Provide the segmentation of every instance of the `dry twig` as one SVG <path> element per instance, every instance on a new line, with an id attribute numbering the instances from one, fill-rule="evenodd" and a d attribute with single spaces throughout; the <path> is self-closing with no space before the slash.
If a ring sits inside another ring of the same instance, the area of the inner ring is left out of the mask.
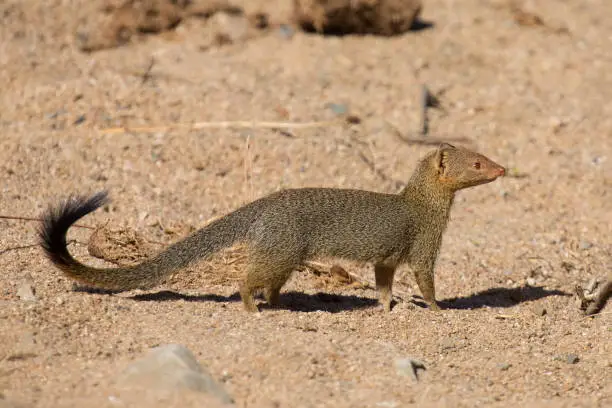
<path id="1" fill-rule="evenodd" d="M 35 244 L 31 244 L 18 246 L 14 247 L 10 247 L 0 250 L 0 255 L 2 255 L 11 251 L 26 249 L 38 246 L 40 244 L 36 243 Z"/>
<path id="2" fill-rule="evenodd" d="M 404 135 L 399 129 L 390 122 L 385 120 L 385 124 L 390 128 L 393 134 L 397 139 L 406 144 L 411 145 L 432 145 L 436 146 L 442 143 L 458 142 L 463 143 L 470 145 L 473 143 L 470 139 L 463 137 L 451 137 L 443 138 L 429 137 L 425 138 L 421 137 L 416 137 Z"/>
<path id="3" fill-rule="evenodd" d="M 23 245 L 12 247 L 10 247 L 0 250 L 0 255 L 2 255 L 11 251 L 26 249 L 38 246 L 41 245 L 38 243 L 35 243 L 31 244 Z M 67 243 L 67 245 L 69 245 L 74 243 L 78 243 L 83 244 L 76 240 L 72 240 Z"/>
<path id="4" fill-rule="evenodd" d="M 6 215 L 0 215 L 0 219 L 9 219 L 14 220 L 29 221 L 42 222 L 42 219 L 33 217 L 10 216 Z M 95 227 L 79 224 L 72 224 L 72 226 L 80 228 L 93 229 L 95 229 Z"/>
<path id="5" fill-rule="evenodd" d="M 168 125 L 136 127 L 119 127 L 100 129 L 100 132 L 104 134 L 119 134 L 131 132 L 145 132 L 143 133 L 166 131 L 174 129 L 184 129 L 193 130 L 209 128 L 217 128 L 226 129 L 230 128 L 241 129 L 249 128 L 266 129 L 306 129 L 311 128 L 333 126 L 350 122 L 350 118 L 338 118 L 338 119 L 322 121 L 316 121 L 299 123 L 295 122 L 257 121 L 231 121 L 209 122 L 196 122 L 191 124 L 181 123 L 170 124 Z"/>

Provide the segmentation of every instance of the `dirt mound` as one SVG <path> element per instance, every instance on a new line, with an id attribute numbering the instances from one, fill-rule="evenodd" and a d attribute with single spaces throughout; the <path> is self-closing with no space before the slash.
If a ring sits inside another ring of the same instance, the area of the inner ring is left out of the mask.
<path id="1" fill-rule="evenodd" d="M 135 36 L 140 34 L 159 33 L 174 28 L 183 20 L 190 17 L 208 18 L 219 12 L 235 15 L 242 15 L 242 10 L 223 0 L 195 0 L 191 1 L 155 0 L 106 0 L 101 3 L 94 2 L 83 11 L 83 16 L 75 34 L 77 46 L 84 51 L 92 51 L 119 46 L 128 42 Z"/>
<path id="2" fill-rule="evenodd" d="M 294 18 L 297 24 L 304 30 L 328 34 L 373 34 L 390 36 L 406 32 L 412 27 L 422 8 L 422 2 L 418 0 L 294 0 Z"/>
<path id="3" fill-rule="evenodd" d="M 258 12 L 247 15 L 243 9 L 224 0 L 195 0 L 191 1 L 155 0 L 106 0 L 99 2 L 92 2 L 85 8 L 75 33 L 76 44 L 79 49 L 87 52 L 116 47 L 127 43 L 135 37 L 143 34 L 160 33 L 170 30 L 188 18 L 199 18 L 206 19 L 218 15 L 229 18 L 239 17 L 245 22 L 241 25 L 254 30 L 267 28 L 268 20 L 266 15 Z M 422 5 L 421 0 L 293 0 L 293 22 L 303 30 L 325 34 L 362 34 L 393 35 L 409 31 L 421 11 Z M 219 43 L 227 43 L 226 38 L 234 36 L 226 33 L 213 23 L 213 30 L 219 31 Z M 221 26 L 229 25 L 222 21 Z"/>

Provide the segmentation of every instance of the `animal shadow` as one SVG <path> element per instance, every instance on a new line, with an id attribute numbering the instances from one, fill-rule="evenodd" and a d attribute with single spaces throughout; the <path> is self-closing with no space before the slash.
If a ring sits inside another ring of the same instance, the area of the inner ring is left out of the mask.
<path id="1" fill-rule="evenodd" d="M 409 31 L 417 32 L 420 31 L 432 28 L 436 25 L 433 22 L 424 20 L 420 18 L 416 18 L 411 26 Z"/>
<path id="2" fill-rule="evenodd" d="M 406 32 L 417 32 L 425 30 L 435 28 L 435 22 L 425 20 L 418 17 L 412 23 L 410 27 Z M 325 36 L 334 37 L 340 37 L 352 35 L 356 35 L 354 32 L 334 27 L 328 28 L 323 32 L 318 34 Z M 301 29 L 308 33 L 316 33 L 317 31 L 314 25 L 307 23 L 301 24 Z M 404 34 L 404 32 L 399 33 L 391 35 L 393 36 L 399 36 Z"/>
<path id="3" fill-rule="evenodd" d="M 486 307 L 501 308 L 506 308 L 514 306 L 520 303 L 536 300 L 550 296 L 571 296 L 571 294 L 560 290 L 547 290 L 542 287 L 530 286 L 524 286 L 516 288 L 492 288 L 468 296 L 451 298 L 437 302 L 444 309 L 454 309 L 458 310 L 475 309 Z"/>
<path id="4" fill-rule="evenodd" d="M 279 303 L 274 306 L 270 306 L 264 303 L 260 306 L 261 310 L 285 309 L 286 310 L 302 312 L 310 312 L 323 311 L 331 313 L 337 313 L 347 311 L 373 307 L 378 305 L 378 300 L 361 296 L 334 294 L 319 292 L 312 294 L 292 291 L 290 292 L 282 293 L 279 298 Z"/>
<path id="5" fill-rule="evenodd" d="M 487 307 L 498 308 L 508 308 L 524 302 L 532 301 L 551 296 L 572 296 L 572 294 L 558 290 L 547 290 L 542 287 L 530 286 L 523 286 L 516 288 L 492 288 L 467 296 L 444 299 L 437 302 L 442 309 L 468 310 Z M 374 307 L 378 305 L 377 299 L 351 295 L 333 294 L 319 292 L 312 294 L 292 291 L 281 293 L 278 305 L 270 306 L 266 302 L 260 303 L 260 310 L 271 310 L 280 309 L 303 312 L 311 312 L 322 311 L 333 313 Z M 219 303 L 240 302 L 241 298 L 238 292 L 228 296 L 213 294 L 194 295 L 190 294 L 184 294 L 169 290 L 134 295 L 127 298 L 138 301 L 175 301 L 182 300 L 190 302 L 215 302 Z M 74 291 L 110 295 L 122 292 L 84 287 L 76 287 Z M 426 304 L 419 295 L 412 296 L 411 303 L 420 307 L 427 308 Z M 392 305 L 397 303 L 393 301 Z"/>
<path id="6" fill-rule="evenodd" d="M 298 292 L 287 292 L 280 295 L 278 305 L 270 306 L 264 302 L 259 304 L 260 310 L 277 310 L 281 309 L 295 311 L 308 312 L 323 311 L 334 313 L 351 310 L 370 307 L 377 305 L 377 300 L 363 297 L 348 295 L 342 295 L 323 293 L 309 294 Z M 205 302 L 209 301 L 221 303 L 230 302 L 237 302 L 241 301 L 238 291 L 229 296 L 225 296 L 212 294 L 196 295 L 187 295 L 168 290 L 158 291 L 160 292 L 140 294 L 129 297 L 130 299 L 140 301 L 173 301 L 182 300 L 192 302 Z"/>
<path id="7" fill-rule="evenodd" d="M 229 296 L 225 296 L 213 294 L 197 295 L 183 294 L 169 290 L 162 290 L 155 292 L 143 293 L 125 297 L 128 299 L 139 301 L 173 301 L 182 300 L 192 302 L 203 302 L 207 301 L 222 302 L 240 301 L 239 293 L 237 292 Z M 113 290 L 94 288 L 83 286 L 78 286 L 73 289 L 74 292 L 80 292 L 92 294 L 113 295 L 124 292 L 120 290 Z"/>

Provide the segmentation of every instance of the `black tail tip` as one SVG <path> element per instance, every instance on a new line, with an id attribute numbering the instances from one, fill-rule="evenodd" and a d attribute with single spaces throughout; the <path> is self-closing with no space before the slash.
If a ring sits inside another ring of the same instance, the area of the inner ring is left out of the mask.
<path id="1" fill-rule="evenodd" d="M 41 245 L 48 255 L 63 253 L 66 249 L 66 234 L 71 225 L 84 216 L 94 211 L 104 205 L 110 202 L 107 191 L 101 191 L 90 196 L 82 196 L 72 195 L 58 204 L 49 206 L 42 216 L 42 222 L 39 228 L 38 233 Z"/>

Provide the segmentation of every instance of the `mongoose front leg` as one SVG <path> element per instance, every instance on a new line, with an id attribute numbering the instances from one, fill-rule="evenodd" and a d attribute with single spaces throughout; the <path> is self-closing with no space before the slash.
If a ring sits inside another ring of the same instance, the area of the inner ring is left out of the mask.
<path id="1" fill-rule="evenodd" d="M 425 301 L 429 306 L 431 310 L 435 311 L 439 311 L 440 309 L 435 299 L 435 290 L 434 281 L 433 266 L 429 267 L 424 267 L 416 266 L 418 267 L 413 267 L 417 283 Z"/>
<path id="2" fill-rule="evenodd" d="M 383 306 L 386 312 L 390 312 L 391 308 L 392 292 L 392 286 L 395 270 L 395 268 L 387 265 L 381 264 L 375 264 L 375 276 L 376 286 L 379 293 L 379 301 Z"/>

